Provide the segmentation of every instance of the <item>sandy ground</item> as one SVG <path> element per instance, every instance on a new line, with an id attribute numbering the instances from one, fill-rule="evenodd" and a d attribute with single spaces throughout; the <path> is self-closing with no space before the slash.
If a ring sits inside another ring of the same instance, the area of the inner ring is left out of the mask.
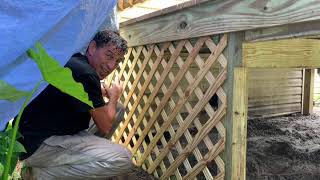
<path id="1" fill-rule="evenodd" d="M 253 120 L 249 120 L 248 125 L 247 161 L 247 179 L 252 180 L 320 180 L 320 111 L 319 111 L 308 116 L 304 116 L 300 114 L 296 114 L 287 116 L 271 118 L 264 118 Z"/>

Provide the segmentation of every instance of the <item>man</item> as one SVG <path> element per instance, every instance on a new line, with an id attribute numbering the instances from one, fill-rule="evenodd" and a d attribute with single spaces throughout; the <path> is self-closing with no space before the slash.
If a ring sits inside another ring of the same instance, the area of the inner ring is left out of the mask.
<path id="1" fill-rule="evenodd" d="M 117 103 L 121 94 L 122 88 L 120 82 L 115 82 L 111 88 L 107 87 L 101 88 L 100 81 L 109 75 L 118 65 L 127 51 L 126 41 L 120 37 L 117 33 L 106 30 L 97 33 L 91 42 L 90 42 L 85 55 L 78 53 L 72 56 L 65 66 L 72 70 L 73 77 L 77 82 L 81 82 L 90 99 L 93 103 L 94 108 L 64 93 L 50 85 L 33 100 L 26 108 L 21 118 L 21 122 L 19 127 L 20 131 L 24 137 L 20 140 L 27 150 L 27 154 L 22 155 L 20 159 L 25 159 L 25 162 L 28 167 L 32 167 L 32 176 L 36 179 L 105 179 L 108 177 L 116 176 L 129 171 L 132 166 L 131 161 L 131 154 L 125 147 L 115 144 L 108 140 L 91 134 L 86 130 L 89 126 L 89 122 L 92 117 L 100 135 L 109 136 L 121 119 L 118 115 L 123 112 Z M 103 99 L 103 95 L 109 98 L 108 104 Z M 113 119 L 117 119 L 117 124 Z"/>

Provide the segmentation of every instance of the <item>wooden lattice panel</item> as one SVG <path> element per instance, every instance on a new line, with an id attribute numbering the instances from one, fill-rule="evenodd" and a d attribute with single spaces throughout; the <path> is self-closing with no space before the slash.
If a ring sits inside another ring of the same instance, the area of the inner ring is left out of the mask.
<path id="1" fill-rule="evenodd" d="M 134 155 L 133 161 L 151 174 L 161 179 L 223 179 L 225 174 L 225 165 L 220 156 L 225 146 L 225 129 L 221 121 L 226 113 L 226 94 L 222 87 L 226 79 L 227 67 L 227 60 L 223 54 L 223 51 L 227 45 L 227 34 L 211 36 L 133 47 L 129 51 L 119 69 L 109 76 L 107 83 L 111 83 L 112 79 L 117 75 L 124 83 L 124 92 L 120 100 L 126 108 L 125 118 L 113 136 L 113 140 L 128 147 Z"/>

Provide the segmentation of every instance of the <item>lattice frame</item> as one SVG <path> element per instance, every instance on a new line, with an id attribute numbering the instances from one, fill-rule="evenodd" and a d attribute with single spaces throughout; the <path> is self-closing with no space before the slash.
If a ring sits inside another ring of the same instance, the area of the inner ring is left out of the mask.
<path id="1" fill-rule="evenodd" d="M 113 136 L 113 141 L 127 146 L 134 155 L 133 161 L 151 174 L 161 179 L 223 179 L 225 174 L 225 165 L 220 155 L 225 146 L 226 136 L 225 129 L 222 121 L 226 113 L 227 104 L 225 91 L 222 86 L 227 77 L 227 60 L 223 53 L 227 45 L 227 34 L 195 38 L 133 47 L 130 47 L 125 59 L 121 64 L 119 69 L 113 72 L 106 81 L 110 86 L 113 77 L 118 76 L 123 81 L 124 89 L 123 96 L 119 99 L 126 108 L 125 118 Z M 215 94 L 218 98 L 218 106 L 214 107 L 208 102 Z"/>

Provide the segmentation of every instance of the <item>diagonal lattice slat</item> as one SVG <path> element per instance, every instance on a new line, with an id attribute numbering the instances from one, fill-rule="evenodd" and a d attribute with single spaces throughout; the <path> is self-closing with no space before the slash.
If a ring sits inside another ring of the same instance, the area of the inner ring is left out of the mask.
<path id="1" fill-rule="evenodd" d="M 155 177 L 162 179 L 223 179 L 225 174 L 224 163 L 220 156 L 225 147 L 225 129 L 222 123 L 226 113 L 227 104 L 225 91 L 222 86 L 226 79 L 227 65 L 227 60 L 222 53 L 227 45 L 227 35 L 215 35 L 190 39 L 134 47 L 130 47 L 124 61 L 120 64 L 120 68 L 111 74 L 106 81 L 109 86 L 113 78 L 120 77 L 124 83 L 124 93 L 120 99 L 122 104 L 126 107 L 125 118 L 113 136 L 113 140 L 128 147 L 133 154 L 133 161 Z"/>

